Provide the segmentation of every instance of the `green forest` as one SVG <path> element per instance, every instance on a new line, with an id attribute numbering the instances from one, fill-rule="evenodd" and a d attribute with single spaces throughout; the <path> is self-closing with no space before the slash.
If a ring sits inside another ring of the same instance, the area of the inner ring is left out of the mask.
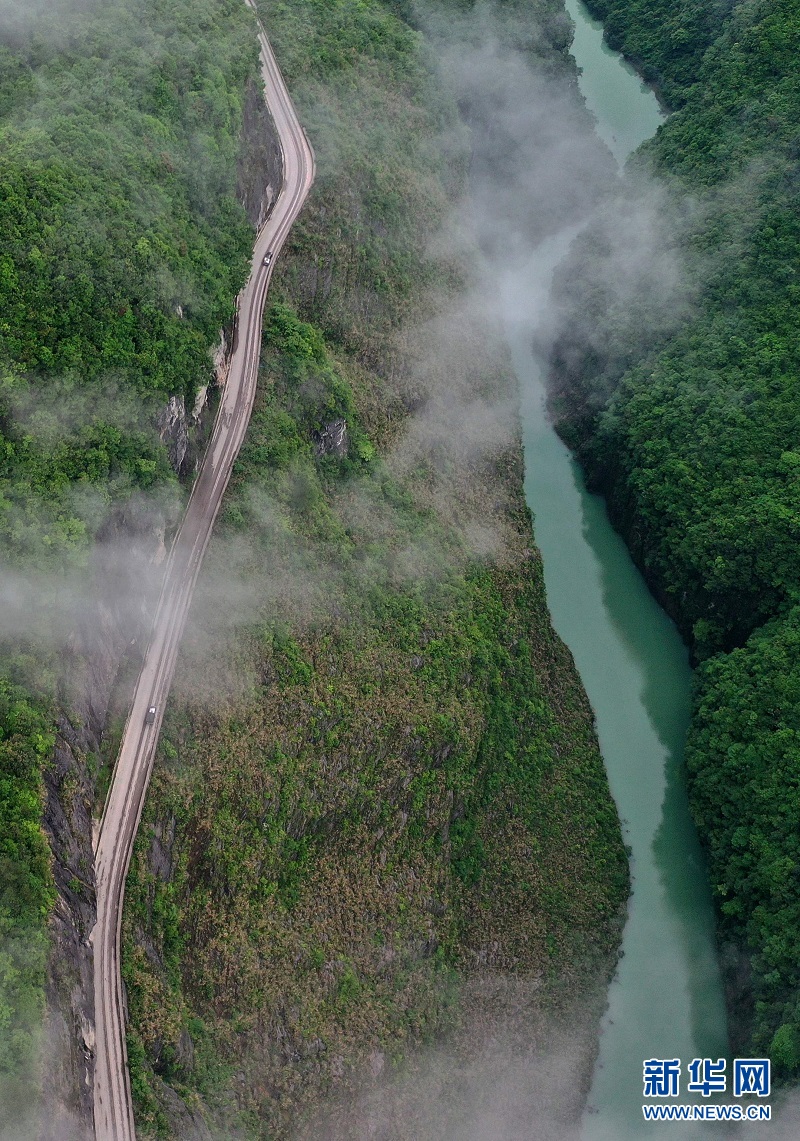
<path id="1" fill-rule="evenodd" d="M 41 828 L 41 771 L 54 744 L 54 735 L 45 715 L 21 688 L 4 679 L 0 681 L 0 1093 L 5 1115 L 21 1109 L 30 1095 L 29 1076 L 37 1060 L 37 1031 L 41 1018 L 42 988 L 47 950 L 45 924 L 54 896 L 48 847 Z"/>
<path id="2" fill-rule="evenodd" d="M 52 861 L 42 827 L 44 770 L 51 764 L 60 682 L 70 660 L 47 632 L 69 620 L 63 609 L 75 581 L 87 570 L 94 539 L 112 515 L 132 502 L 146 502 L 156 518 L 174 514 L 178 486 L 154 427 L 155 412 L 175 392 L 188 400 L 212 378 L 209 350 L 232 315 L 234 298 L 247 272 L 252 233 L 235 195 L 243 100 L 258 59 L 252 19 L 239 0 L 148 0 L 138 5 L 115 0 L 99 6 L 46 5 L 2 15 L 0 58 L 0 539 L 3 572 L 39 583 L 21 631 L 0 617 L 0 1126 L 29 1108 L 38 1084 L 36 1063 L 47 950 L 46 923 L 55 895 Z"/>
<path id="3" fill-rule="evenodd" d="M 592 0 L 591 9 L 608 21 L 609 39 L 639 64 L 674 111 L 628 165 L 629 186 L 646 173 L 658 179 L 669 194 L 692 297 L 690 314 L 674 330 L 643 338 L 614 310 L 611 285 L 601 281 L 593 295 L 560 279 L 566 324 L 554 358 L 553 380 L 561 433 L 578 450 L 594 487 L 606 493 L 613 517 L 655 592 L 679 625 L 698 665 L 688 756 L 691 803 L 707 849 L 718 906 L 720 942 L 729 977 L 734 1047 L 768 1052 L 783 1078 L 800 1075 L 800 987 L 795 958 L 800 935 L 800 867 L 797 860 L 800 764 L 796 708 L 800 517 L 800 141 L 800 14 L 793 0 L 713 5 L 687 0 L 676 6 L 652 0 Z M 591 233 L 575 250 L 570 270 L 596 283 L 602 274 L 602 244 Z M 598 352 L 595 331 L 602 326 L 604 348 Z"/>

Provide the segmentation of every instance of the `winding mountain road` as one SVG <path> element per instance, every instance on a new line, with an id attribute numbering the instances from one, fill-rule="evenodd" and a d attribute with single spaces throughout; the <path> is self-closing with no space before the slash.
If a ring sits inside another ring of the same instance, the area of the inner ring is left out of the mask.
<path id="1" fill-rule="evenodd" d="M 267 100 L 280 140 L 283 156 L 283 187 L 268 220 L 257 237 L 249 279 L 238 300 L 238 317 L 230 370 L 207 451 L 179 530 L 165 565 L 164 578 L 150 640 L 136 686 L 95 847 L 98 918 L 90 938 L 94 950 L 95 1042 L 94 1122 L 96 1141 L 136 1141 L 125 1039 L 125 1018 L 120 971 L 120 932 L 125 880 L 151 774 L 162 717 L 174 673 L 177 653 L 198 574 L 220 504 L 250 419 L 256 391 L 264 304 L 275 260 L 312 186 L 315 171 L 314 154 L 298 119 L 266 35 L 259 24 L 262 68 Z M 152 724 L 145 723 L 151 706 L 157 710 Z M 268 266 L 263 263 L 268 250 L 273 255 Z"/>

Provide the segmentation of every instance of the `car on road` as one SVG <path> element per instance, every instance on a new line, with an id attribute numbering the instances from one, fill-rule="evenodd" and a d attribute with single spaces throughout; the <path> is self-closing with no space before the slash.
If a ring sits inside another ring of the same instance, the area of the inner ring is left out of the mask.
<path id="1" fill-rule="evenodd" d="M 265 256 L 262 263 L 266 266 L 270 265 L 273 255 L 272 251 L 268 251 Z"/>
<path id="2" fill-rule="evenodd" d="M 156 715 L 156 707 L 151 705 L 148 709 L 145 719 L 145 725 L 151 725 L 154 723 Z"/>

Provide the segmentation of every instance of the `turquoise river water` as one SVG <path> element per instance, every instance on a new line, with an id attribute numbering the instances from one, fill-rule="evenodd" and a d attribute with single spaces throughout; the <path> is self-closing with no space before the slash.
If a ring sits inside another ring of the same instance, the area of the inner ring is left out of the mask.
<path id="1" fill-rule="evenodd" d="M 533 320 L 514 316 L 508 320 L 508 335 L 522 391 L 527 497 L 535 516 L 536 540 L 543 556 L 549 604 L 555 628 L 571 649 L 596 716 L 598 735 L 612 790 L 632 853 L 633 889 L 620 964 L 609 991 L 609 1007 L 602 1026 L 601 1048 L 582 1130 L 583 1141 L 632 1141 L 662 1133 L 675 1141 L 724 1135 L 724 1125 L 645 1124 L 642 1115 L 642 1063 L 647 1058 L 680 1058 L 685 1068 L 693 1058 L 727 1055 L 726 1017 L 714 945 L 712 904 L 704 862 L 689 812 L 682 770 L 682 748 L 688 719 L 690 675 L 687 653 L 672 623 L 654 600 L 608 520 L 602 499 L 587 493 L 578 467 L 548 422 L 544 409 L 543 366 L 532 351 Z M 663 118 L 655 98 L 631 68 L 603 43 L 601 26 L 589 17 L 579 0 L 566 0 L 577 29 L 573 52 L 582 71 L 581 90 L 597 120 L 598 132 L 619 161 L 655 131 Z M 539 247 L 532 256 L 527 286 L 531 297 L 543 289 L 574 235 L 562 234 Z"/>

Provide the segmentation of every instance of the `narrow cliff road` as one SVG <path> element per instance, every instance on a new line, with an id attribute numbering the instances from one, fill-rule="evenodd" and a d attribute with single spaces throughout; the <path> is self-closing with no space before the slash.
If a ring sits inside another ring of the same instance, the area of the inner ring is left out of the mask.
<path id="1" fill-rule="evenodd" d="M 98 918 L 90 938 L 94 949 L 96 1037 L 94 1120 L 96 1141 L 134 1141 L 135 1133 L 125 1039 L 125 1019 L 120 972 L 120 932 L 125 880 L 151 774 L 163 712 L 173 677 L 177 653 L 194 588 L 216 516 L 251 415 L 256 390 L 264 304 L 275 259 L 308 194 L 314 178 L 314 156 L 298 119 L 264 31 L 260 29 L 262 67 L 267 101 L 279 135 L 283 156 L 283 188 L 270 216 L 256 241 L 250 277 L 238 300 L 238 319 L 230 371 L 209 445 L 181 525 L 166 562 L 163 583 L 149 643 L 127 721 L 95 848 Z M 155 707 L 155 719 L 147 724 L 150 707 Z M 267 252 L 273 254 L 268 266 L 263 263 Z"/>

